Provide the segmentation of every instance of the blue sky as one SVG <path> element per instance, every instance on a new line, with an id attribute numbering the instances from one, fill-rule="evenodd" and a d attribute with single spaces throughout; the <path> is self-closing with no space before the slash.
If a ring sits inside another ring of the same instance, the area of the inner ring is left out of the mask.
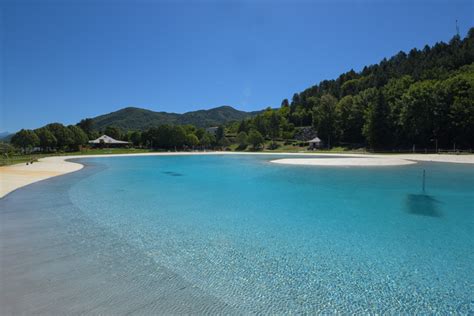
<path id="1" fill-rule="evenodd" d="M 159 111 L 182 112 L 228 105 L 244 110 L 255 110 L 270 106 L 279 106 L 282 100 L 324 79 L 331 79 L 350 69 L 360 70 L 364 65 L 375 63 L 400 51 L 448 40 L 455 34 L 455 19 L 459 21 L 461 36 L 474 24 L 474 1 L 220 1 L 48 1 L 7 1 L 1 3 L 0 90 L 1 113 L 0 131 L 15 131 L 21 128 L 36 128 L 50 122 L 75 123 L 83 118 L 111 112 L 127 106 L 135 106 Z"/>

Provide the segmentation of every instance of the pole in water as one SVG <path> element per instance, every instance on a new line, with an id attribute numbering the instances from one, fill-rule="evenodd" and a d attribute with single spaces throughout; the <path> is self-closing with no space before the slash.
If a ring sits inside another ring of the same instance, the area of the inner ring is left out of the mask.
<path id="1" fill-rule="evenodd" d="M 425 175 L 426 173 L 424 168 L 423 170 L 423 174 L 422 185 L 422 190 L 424 194 L 425 192 Z"/>

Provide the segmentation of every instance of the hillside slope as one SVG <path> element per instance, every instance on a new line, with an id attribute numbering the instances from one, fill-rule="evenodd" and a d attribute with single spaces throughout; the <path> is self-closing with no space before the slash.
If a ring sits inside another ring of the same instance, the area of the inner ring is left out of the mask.
<path id="1" fill-rule="evenodd" d="M 102 130 L 109 126 L 114 126 L 126 130 L 145 130 L 153 126 L 157 126 L 165 124 L 179 125 L 190 124 L 200 127 L 207 127 L 214 126 L 251 117 L 260 112 L 247 112 L 237 110 L 230 106 L 222 106 L 206 110 L 201 110 L 189 112 L 182 114 L 163 112 L 157 112 L 145 109 L 133 107 L 129 107 L 110 113 L 98 116 L 93 119 L 93 130 Z"/>

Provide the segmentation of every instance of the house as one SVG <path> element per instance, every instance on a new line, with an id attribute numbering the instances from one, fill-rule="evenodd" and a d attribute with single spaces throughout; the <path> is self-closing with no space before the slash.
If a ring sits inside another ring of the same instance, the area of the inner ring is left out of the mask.
<path id="1" fill-rule="evenodd" d="M 117 140 L 111 137 L 106 135 L 102 135 L 102 136 L 94 140 L 89 141 L 89 143 L 93 146 L 102 146 L 113 147 L 126 146 L 130 144 L 130 142 Z"/>
<path id="2" fill-rule="evenodd" d="M 218 128 L 219 127 L 209 127 L 205 129 L 207 133 L 212 134 L 210 135 L 216 136 L 216 135 Z"/>
<path id="3" fill-rule="evenodd" d="M 318 137 L 316 137 L 308 141 L 309 145 L 309 149 L 313 150 L 321 147 L 322 142 L 321 141 Z"/>

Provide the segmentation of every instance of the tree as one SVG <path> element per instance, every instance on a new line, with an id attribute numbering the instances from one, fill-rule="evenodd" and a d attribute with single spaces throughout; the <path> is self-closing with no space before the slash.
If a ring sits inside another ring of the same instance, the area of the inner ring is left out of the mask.
<path id="1" fill-rule="evenodd" d="M 67 128 L 62 124 L 58 123 L 52 123 L 45 126 L 49 131 L 53 134 L 57 141 L 57 147 L 60 149 L 64 149 L 72 145 L 74 141 L 73 137 L 74 137 L 73 133 Z"/>
<path id="2" fill-rule="evenodd" d="M 90 137 L 93 130 L 92 131 L 93 125 L 93 119 L 89 118 L 85 118 L 87 119 L 83 119 L 76 125 L 79 127 L 86 133 L 89 138 L 90 139 L 91 139 Z"/>
<path id="3" fill-rule="evenodd" d="M 133 131 L 130 136 L 130 140 L 134 146 L 138 147 L 139 146 L 142 144 L 142 134 L 138 131 Z"/>
<path id="4" fill-rule="evenodd" d="M 228 138 L 224 137 L 223 137 L 219 140 L 218 145 L 221 146 L 223 148 L 225 148 L 229 146 L 231 144 Z"/>
<path id="5" fill-rule="evenodd" d="M 247 133 L 249 131 L 250 127 L 251 124 L 250 124 L 249 120 L 245 119 L 243 119 L 239 124 L 237 131 L 238 132 L 245 132 Z"/>
<path id="6" fill-rule="evenodd" d="M 70 145 L 71 150 L 80 150 L 81 146 L 82 146 L 88 143 L 88 138 L 86 134 L 80 127 L 73 125 L 69 125 L 67 128 L 71 131 L 72 135 L 72 141 Z"/>
<path id="7" fill-rule="evenodd" d="M 37 146 L 39 146 L 40 142 L 40 140 L 36 134 L 33 130 L 23 129 L 18 132 L 12 137 L 11 142 L 14 146 L 21 148 L 25 151 L 28 151 Z"/>
<path id="8" fill-rule="evenodd" d="M 56 147 L 57 143 L 57 140 L 55 136 L 50 131 L 50 130 L 45 127 L 41 127 L 43 128 L 36 129 L 35 132 L 39 139 L 39 146 L 41 147 L 42 151 L 48 151 Z"/>
<path id="9" fill-rule="evenodd" d="M 391 131 L 389 119 L 389 108 L 383 97 L 383 95 L 379 90 L 374 90 L 374 93 L 369 102 L 365 117 L 365 124 L 363 128 L 363 132 L 371 148 L 376 149 L 387 148 L 391 143 Z"/>
<path id="10" fill-rule="evenodd" d="M 120 129 L 114 126 L 107 126 L 104 132 L 104 134 L 115 139 L 120 140 L 122 139 L 122 133 Z"/>
<path id="11" fill-rule="evenodd" d="M 385 100 L 390 108 L 390 115 L 389 120 L 391 123 L 393 129 L 392 134 L 394 144 L 399 145 L 403 145 L 407 138 L 404 132 L 405 132 L 402 125 L 401 114 L 402 110 L 404 106 L 402 99 L 403 94 L 405 94 L 414 82 L 411 76 L 406 75 L 400 78 L 392 79 L 384 86 L 382 91 L 384 95 Z"/>
<path id="12" fill-rule="evenodd" d="M 329 147 L 331 143 L 336 141 L 336 107 L 337 99 L 333 96 L 328 94 L 324 94 L 321 98 L 319 106 L 316 107 L 313 112 L 313 127 L 317 130 L 318 136 Z"/>
<path id="13" fill-rule="evenodd" d="M 189 146 L 193 148 L 198 145 L 199 145 L 199 140 L 196 135 L 191 133 L 191 134 L 186 135 L 186 145 Z"/>
<path id="14" fill-rule="evenodd" d="M 418 144 L 424 146 L 430 146 L 430 140 L 437 136 L 439 132 L 444 126 L 443 121 L 448 118 L 448 114 L 449 108 L 445 107 L 448 105 L 438 98 L 438 93 L 439 88 L 437 83 L 433 81 L 421 81 L 411 85 L 407 92 L 402 97 L 402 102 L 403 106 L 400 117 L 402 126 L 409 141 L 413 144 Z"/>
<path id="15" fill-rule="evenodd" d="M 275 142 L 275 138 L 279 137 L 280 135 L 280 124 L 281 120 L 277 112 L 278 111 L 271 110 L 270 114 L 269 114 L 267 126 L 268 126 L 268 133 L 272 141 L 272 145 L 274 146 Z"/>
<path id="16" fill-rule="evenodd" d="M 249 133 L 248 138 L 248 142 L 252 145 L 254 149 L 259 149 L 262 144 L 263 146 L 264 142 L 264 138 L 260 132 L 256 130 L 251 130 Z"/>
<path id="17" fill-rule="evenodd" d="M 262 135 L 266 135 L 267 131 L 266 121 L 263 115 L 257 115 L 253 120 L 253 127 Z"/>
<path id="18" fill-rule="evenodd" d="M 225 137 L 225 131 L 223 126 L 219 126 L 216 131 L 215 136 L 217 142 L 218 142 L 223 138 Z"/>
<path id="19" fill-rule="evenodd" d="M 171 146 L 179 148 L 184 146 L 186 143 L 186 133 L 185 129 L 181 126 L 172 126 L 171 129 Z"/>
<path id="20" fill-rule="evenodd" d="M 248 138 L 247 134 L 243 131 L 237 135 L 237 139 L 236 140 L 239 146 L 238 148 L 241 149 L 245 149 L 247 147 L 248 143 Z"/>
<path id="21" fill-rule="evenodd" d="M 215 142 L 215 137 L 207 132 L 203 134 L 199 141 L 200 141 L 201 146 L 203 146 L 203 148 L 208 148 L 211 144 Z"/>
<path id="22" fill-rule="evenodd" d="M 464 146 L 470 148 L 474 147 L 474 70 L 472 73 L 462 74 L 460 75 L 442 82 L 438 91 L 442 93 L 444 102 L 450 105 L 448 116 L 449 120 L 449 133 L 447 136 L 449 142 L 455 142 L 459 146 Z M 442 138 L 444 136 L 440 135 L 438 137 Z"/>
<path id="23" fill-rule="evenodd" d="M 352 143 L 359 143 L 363 142 L 362 130 L 364 122 L 364 109 L 360 101 L 358 96 L 354 97 L 352 95 L 348 95 L 344 97 L 337 103 L 335 111 L 336 113 L 336 129 L 338 132 L 341 142 Z"/>
<path id="24" fill-rule="evenodd" d="M 297 93 L 295 93 L 292 98 L 292 101 L 290 105 L 290 111 L 293 112 L 297 109 L 296 108 L 300 105 L 300 95 Z"/>

